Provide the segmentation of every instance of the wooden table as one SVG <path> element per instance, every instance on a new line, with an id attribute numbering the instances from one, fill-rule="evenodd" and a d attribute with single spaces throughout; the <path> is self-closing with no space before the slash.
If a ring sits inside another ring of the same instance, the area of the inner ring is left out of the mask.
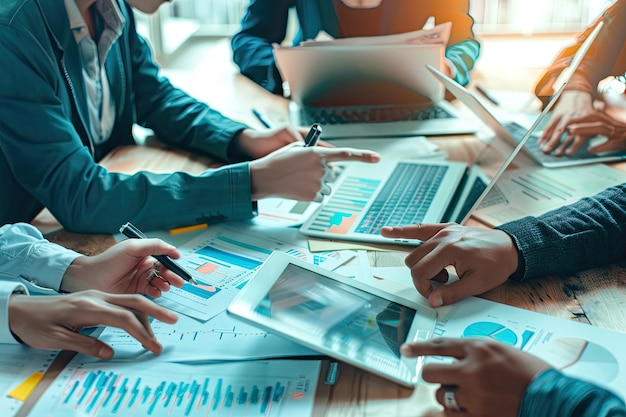
<path id="1" fill-rule="evenodd" d="M 580 273 L 567 278 L 545 278 L 522 283 L 508 283 L 486 293 L 482 297 L 494 301 L 566 319 L 580 321 L 607 328 L 626 332 L 626 274 L 623 263 Z M 350 366 L 342 365 L 337 383 L 331 387 L 320 385 L 315 415 L 331 417 L 336 416 L 444 416 L 434 398 L 435 387 L 422 385 L 412 391 Z M 192 173 L 199 173 L 211 165 L 211 161 L 161 147 L 140 146 L 117 149 L 102 162 L 109 170 L 130 173 L 143 169 L 159 172 L 182 170 Z M 266 112 L 278 123 L 286 122 L 286 101 L 281 98 L 269 95 L 243 77 L 234 74 L 232 82 L 239 96 L 252 97 L 245 103 L 253 103 Z M 86 235 L 67 232 L 61 229 L 50 234 L 50 239 L 82 253 L 96 254 L 115 243 L 113 237 L 105 235 Z M 475 150 L 473 136 L 458 136 L 435 139 L 441 146 L 449 148 L 452 159 L 464 159 Z M 54 365 L 17 416 L 24 416 L 71 355 L 64 352 L 59 361 Z M 404 252 L 376 253 L 370 254 L 374 266 L 394 266 L 403 265 Z M 34 223 L 44 231 L 49 231 L 58 226 L 49 214 L 42 214 Z M 239 119 L 260 127 L 246 104 L 243 108 L 239 102 Z M 234 108 L 227 106 L 225 113 L 232 117 Z"/>

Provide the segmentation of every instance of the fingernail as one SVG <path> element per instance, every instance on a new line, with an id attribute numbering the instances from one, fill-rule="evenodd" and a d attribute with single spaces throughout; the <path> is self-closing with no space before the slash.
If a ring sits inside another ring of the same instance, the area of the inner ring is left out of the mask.
<path id="1" fill-rule="evenodd" d="M 400 353 L 404 356 L 406 356 L 410 354 L 410 350 L 408 346 L 406 344 L 402 344 L 400 348 Z"/>
<path id="2" fill-rule="evenodd" d="M 430 302 L 431 306 L 434 307 L 439 307 L 443 305 L 443 300 L 441 296 L 442 295 L 436 294 L 432 296 L 431 295 Z"/>
<path id="3" fill-rule="evenodd" d="M 110 357 L 111 356 L 110 353 L 111 353 L 109 349 L 105 347 L 101 347 L 98 352 L 98 357 L 101 358 L 105 359 Z"/>

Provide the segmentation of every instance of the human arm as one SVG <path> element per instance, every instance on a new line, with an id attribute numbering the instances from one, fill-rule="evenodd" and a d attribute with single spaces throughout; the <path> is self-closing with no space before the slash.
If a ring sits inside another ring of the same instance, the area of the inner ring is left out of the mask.
<path id="1" fill-rule="evenodd" d="M 464 413 L 489 417 L 611 417 L 624 416 L 626 412 L 623 401 L 610 392 L 589 383 L 570 378 L 551 368 L 549 364 L 538 358 L 515 348 L 487 339 L 451 339 L 443 338 L 421 343 L 405 344 L 401 347 L 401 355 L 409 357 L 426 356 L 453 357 L 456 361 L 446 364 L 432 363 L 424 365 L 421 376 L 425 381 L 443 385 L 436 392 L 437 401 L 444 406 L 444 386 L 456 386 L 455 395 L 458 404 Z"/>
<path id="2" fill-rule="evenodd" d="M 530 384 L 523 395 L 518 417 L 550 417 L 559 416 L 568 417 L 572 416 L 583 417 L 626 417 L 626 407 L 624 401 L 611 392 L 588 382 L 566 376 L 557 370 L 551 369 L 538 373 Z"/>
<path id="3" fill-rule="evenodd" d="M 321 197 L 330 193 L 330 186 L 326 183 L 334 181 L 334 172 L 328 164 L 340 161 L 355 161 L 369 163 L 376 163 L 381 159 L 378 154 L 370 151 L 349 148 L 313 147 L 305 147 L 292 145 L 250 163 L 250 167 L 252 179 L 252 195 L 255 200 L 271 196 L 306 201 L 321 201 Z"/>
<path id="4" fill-rule="evenodd" d="M 47 241 L 34 226 L 24 223 L 8 224 L 0 227 L 0 272 L 4 279 L 17 280 L 22 278 L 37 286 L 59 291 L 63 277 L 70 265 L 81 255 L 73 251 Z"/>
<path id="5" fill-rule="evenodd" d="M 607 140 L 605 142 L 589 147 L 588 151 L 592 153 L 599 153 L 615 151 L 626 150 L 626 122 L 618 119 L 612 116 L 605 111 L 605 106 L 594 105 L 594 109 L 591 113 L 578 117 L 572 118 L 568 127 L 569 137 L 560 144 L 555 151 L 555 154 L 561 154 L 572 155 L 578 151 L 584 144 L 587 139 L 597 135 L 605 136 Z"/>
<path id="6" fill-rule="evenodd" d="M 559 155 L 575 153 L 585 141 L 599 132 L 591 134 L 574 134 L 570 131 L 565 144 L 561 144 L 562 136 L 573 120 L 587 117 L 596 112 L 593 102 L 596 96 L 599 81 L 610 75 L 617 75 L 626 71 L 626 64 L 623 57 L 626 53 L 626 2 L 618 1 L 604 12 L 602 18 L 604 24 L 594 42 L 567 84 L 565 90 L 554 109 L 553 114 L 539 140 L 539 144 L 543 146 L 543 151 L 549 153 L 556 150 L 555 154 Z"/>
<path id="7" fill-rule="evenodd" d="M 160 274 L 167 283 L 162 280 L 154 280 L 150 282 L 146 279 L 156 260 L 150 255 L 165 255 L 175 259 L 181 254 L 172 246 L 158 239 L 126 240 L 117 244 L 98 255 L 85 256 L 46 240 L 34 226 L 23 224 L 4 225 L 0 229 L 0 273 L 4 279 L 11 279 L 17 281 L 21 278 L 36 286 L 28 286 L 31 291 L 35 288 L 48 288 L 56 291 L 71 292 L 92 289 L 121 294 L 145 294 L 158 298 L 163 291 L 167 291 L 170 284 L 180 288 L 184 284 L 183 279 L 164 267 L 159 269 Z"/>
<path id="8" fill-rule="evenodd" d="M 135 338 L 147 349 L 157 354 L 161 353 L 162 347 L 155 338 L 150 325 L 149 317 L 171 324 L 177 322 L 177 316 L 142 296 L 127 294 L 122 295 L 105 293 L 94 290 L 89 290 L 66 295 L 39 297 L 32 297 L 18 294 L 11 296 L 8 307 L 8 319 L 11 331 L 22 341 L 32 347 L 43 349 L 65 349 L 75 351 L 107 360 L 113 356 L 113 348 L 95 338 L 77 333 L 83 327 L 100 325 L 117 327 L 126 331 Z"/>
<path id="9" fill-rule="evenodd" d="M 60 289 L 64 292 L 75 292 L 92 289 L 118 294 L 146 294 L 155 298 L 160 297 L 163 292 L 169 290 L 170 285 L 181 288 L 185 280 L 160 264 L 159 265 L 158 273 L 162 279 L 148 279 L 155 264 L 155 260 L 151 255 L 163 255 L 175 259 L 180 258 L 180 253 L 172 246 L 158 239 L 129 239 L 118 243 L 100 254 L 92 256 L 80 256 L 73 261 L 64 274 Z"/>
<path id="10" fill-rule="evenodd" d="M 289 9 L 295 2 L 291 0 L 268 1 L 264 0 L 251 0 L 241 22 L 241 29 L 231 38 L 231 44 L 234 62 L 239 66 L 241 73 L 272 93 L 282 94 L 282 79 L 275 63 L 272 44 L 276 43 L 280 44 L 285 39 L 286 33 Z"/>
<path id="11" fill-rule="evenodd" d="M 131 221 L 146 230 L 160 229 L 188 224 L 209 223 L 221 220 L 250 218 L 254 215 L 249 188 L 248 164 L 236 164 L 195 176 L 180 172 L 169 174 L 138 173 L 131 175 L 112 173 L 95 163 L 88 141 L 85 137 L 79 115 L 74 110 L 76 97 L 80 103 L 80 93 L 75 82 L 69 82 L 56 55 L 58 51 L 44 28 L 31 24 L 41 20 L 37 6 L 30 3 L 20 9 L 20 14 L 12 21 L 0 21 L 0 54 L 11 64 L 3 67 L 3 75 L 0 79 L 0 107 L 6 110 L 0 120 L 0 164 L 9 166 L 1 171 L 13 175 L 1 187 L 3 198 L 12 198 L 14 191 L 19 191 L 26 198 L 34 198 L 47 207 L 66 228 L 72 231 L 114 233 L 124 222 Z M 130 133 L 130 118 L 134 111 L 130 100 L 117 104 L 119 115 L 112 141 Z M 199 107 L 191 105 L 190 112 L 178 119 L 177 126 L 185 125 L 186 117 L 194 119 Z M 120 81 L 129 97 L 133 79 L 126 74 Z M 227 154 L 228 142 L 216 147 L 216 153 Z M 218 144 L 225 130 L 216 129 L 213 138 Z M 124 60 L 111 68 L 117 70 L 128 61 Z M 170 102 L 173 107 L 186 100 L 181 99 Z M 121 56 L 119 51 L 111 57 L 112 62 Z M 14 205 L 22 205 L 21 200 L 15 200 Z M 188 135 L 181 135 L 181 140 L 188 139 Z M 113 82 L 112 91 L 119 84 Z M 120 140 L 120 144 L 131 144 Z"/>
<path id="12" fill-rule="evenodd" d="M 417 290 L 428 299 L 431 306 L 436 307 L 453 303 L 469 296 L 481 294 L 503 283 L 508 279 L 527 279 L 541 276 L 567 274 L 614 262 L 626 255 L 626 184 L 607 189 L 596 195 L 552 211 L 538 217 L 528 217 L 499 226 L 496 230 L 479 229 L 453 224 L 425 225 L 385 228 L 380 231 L 383 236 L 394 238 L 415 238 L 424 242 L 408 255 L 405 262 L 410 269 Z M 433 281 L 448 282 L 447 266 L 454 266 L 460 281 L 435 288 Z"/>
<path id="13" fill-rule="evenodd" d="M 445 53 L 445 57 L 452 66 L 452 72 L 451 76 L 461 85 L 467 85 L 470 81 L 470 72 L 479 56 L 480 52 L 480 44 L 476 38 L 473 29 L 474 20 L 469 13 L 469 1 L 465 0 L 450 0 L 446 1 L 439 1 L 429 2 L 432 9 L 430 13 L 434 16 L 436 23 L 452 22 L 452 27 L 449 40 Z"/>

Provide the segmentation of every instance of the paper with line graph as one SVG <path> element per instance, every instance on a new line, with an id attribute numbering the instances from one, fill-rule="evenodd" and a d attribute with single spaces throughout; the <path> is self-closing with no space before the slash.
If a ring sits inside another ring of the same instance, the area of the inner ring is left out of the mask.
<path id="1" fill-rule="evenodd" d="M 179 262 L 194 278 L 199 285 L 184 284 L 183 288 L 179 289 L 173 287 L 160 298 L 156 300 L 160 305 L 205 322 L 223 311 L 242 287 L 243 288 L 256 270 L 273 251 L 281 251 L 306 261 L 333 270 L 357 255 L 352 251 L 335 251 L 312 253 L 307 249 L 307 241 L 296 229 L 264 223 L 262 220 L 243 224 L 219 225 L 211 226 L 201 235 L 178 248 L 183 255 Z"/>
<path id="2" fill-rule="evenodd" d="M 244 360 L 312 356 L 321 356 L 319 353 L 306 348 L 301 345 L 265 331 L 241 321 L 224 312 L 204 323 L 181 314 L 177 323 L 170 325 L 154 320 L 152 326 L 154 334 L 163 347 L 163 351 L 159 356 L 159 361 L 178 362 L 203 362 L 233 360 Z M 98 338 L 112 347 L 116 351 L 112 360 L 129 361 L 145 360 L 156 356 L 144 348 L 138 341 L 123 330 L 111 327 L 107 327 Z"/>
<path id="3" fill-rule="evenodd" d="M 626 173 L 618 171 L 603 164 L 590 165 L 564 168 L 546 168 L 528 167 L 506 171 L 497 183 L 497 187 L 499 198 L 491 198 L 491 193 L 473 214 L 478 219 L 493 226 L 495 226 L 527 216 L 537 216 L 564 205 L 570 204 L 584 197 L 595 195 L 606 188 L 626 182 Z"/>

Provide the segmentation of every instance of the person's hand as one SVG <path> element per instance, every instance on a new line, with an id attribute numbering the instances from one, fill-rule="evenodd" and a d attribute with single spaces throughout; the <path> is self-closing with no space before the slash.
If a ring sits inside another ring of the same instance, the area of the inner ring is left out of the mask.
<path id="1" fill-rule="evenodd" d="M 321 201 L 324 195 L 328 195 L 331 190 L 329 183 L 334 180 L 335 174 L 329 163 L 341 161 L 356 161 L 374 163 L 380 161 L 380 156 L 374 152 L 352 148 L 304 147 L 295 144 L 279 150 L 263 158 L 251 162 L 250 166 L 252 189 L 252 200 L 273 196 L 303 201 Z"/>
<path id="2" fill-rule="evenodd" d="M 428 382 L 442 384 L 436 393 L 436 400 L 446 407 L 444 396 L 446 389 L 453 390 L 455 399 L 460 411 L 446 410 L 446 415 L 481 417 L 517 417 L 523 394 L 534 377 L 543 370 L 550 368 L 550 365 L 538 358 L 510 346 L 486 339 L 450 339 L 443 338 L 425 342 L 401 345 L 401 354 L 407 357 L 428 356 L 437 356 L 452 357 L 457 360 L 451 364 L 425 364 L 422 370 L 422 378 Z"/>
<path id="3" fill-rule="evenodd" d="M 597 110 L 592 113 L 586 115 L 582 117 L 572 119 L 568 128 L 569 133 L 575 138 L 567 150 L 565 154 L 573 154 L 583 145 L 584 141 L 579 139 L 589 138 L 599 134 L 608 137 L 607 141 L 598 145 L 588 148 L 588 151 L 592 153 L 601 153 L 626 149 L 626 123 L 618 120 L 612 117 L 603 111 Z"/>
<path id="4" fill-rule="evenodd" d="M 570 155 L 574 153 L 589 136 L 586 136 L 569 134 L 562 140 L 563 135 L 567 130 L 573 119 L 577 119 L 586 117 L 594 112 L 593 101 L 591 94 L 581 91 L 564 91 L 553 111 L 549 121 L 540 138 L 538 143 L 544 153 L 553 153 L 558 156 L 565 154 Z M 576 143 L 576 147 L 571 147 L 572 143 Z"/>
<path id="5" fill-rule="evenodd" d="M 180 254 L 174 247 L 158 239 L 128 239 L 115 245 L 99 255 L 78 257 L 68 268 L 63 278 L 60 290 L 64 292 L 73 292 L 90 289 L 94 289 L 111 293 L 122 294 L 146 294 L 152 297 L 159 297 L 163 291 L 169 291 L 170 284 L 181 288 L 185 280 L 158 263 L 158 275 L 154 278 L 155 259 L 150 255 L 166 255 L 174 259 L 180 258 Z"/>
<path id="6" fill-rule="evenodd" d="M 293 143 L 303 144 L 309 129 L 288 126 L 288 127 L 260 131 L 251 129 L 246 129 L 241 132 L 238 137 L 238 145 L 240 150 L 254 159 L 260 158 Z M 317 146 L 326 147 L 334 147 L 327 142 L 320 140 Z"/>
<path id="7" fill-rule="evenodd" d="M 162 347 L 155 338 L 149 320 L 149 316 L 171 325 L 177 321 L 177 316 L 141 295 L 119 295 L 90 290 L 66 295 L 54 296 L 39 296 L 13 295 L 9 302 L 9 324 L 11 331 L 25 343 L 35 348 L 46 349 L 62 349 L 74 351 L 107 360 L 113 356 L 113 349 L 101 341 L 77 332 L 84 327 L 99 325 L 113 326 L 124 330 L 139 341 L 145 348 L 157 354 L 161 353 Z"/>
<path id="8" fill-rule="evenodd" d="M 410 269 L 414 284 L 419 293 L 426 297 L 431 307 L 437 307 L 454 303 L 473 295 L 481 294 L 504 283 L 516 270 L 518 265 L 518 255 L 517 250 L 510 236 L 502 231 L 467 227 L 452 223 L 446 224 L 423 224 L 401 227 L 383 227 L 380 234 L 385 237 L 418 239 L 424 242 L 406 257 L 405 262 Z M 433 286 L 433 281 L 447 283 L 449 278 L 447 266 L 455 267 L 459 280 L 450 284 L 437 287 Z"/>
<path id="9" fill-rule="evenodd" d="M 238 136 L 238 145 L 241 151 L 248 155 L 253 159 L 261 158 L 292 143 L 303 143 L 303 139 L 307 131 L 300 131 L 293 127 L 289 126 L 277 129 L 263 130 L 244 129 Z"/>

